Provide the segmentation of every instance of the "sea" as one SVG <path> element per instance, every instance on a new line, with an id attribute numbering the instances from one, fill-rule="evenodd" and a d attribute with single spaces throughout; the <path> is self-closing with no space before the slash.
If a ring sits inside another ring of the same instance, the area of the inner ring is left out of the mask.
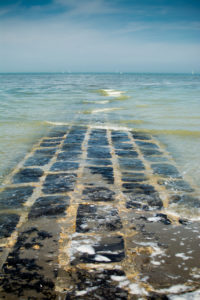
<path id="1" fill-rule="evenodd" d="M 195 188 L 197 195 L 200 195 L 200 74 L 171 74 L 131 73 L 24 73 L 7 74 L 0 74 L 0 186 L 2 186 L 5 178 L 40 138 L 46 134 L 54 126 L 65 124 L 90 124 L 97 127 L 109 127 L 113 129 L 136 130 L 151 133 L 163 146 L 173 159 L 183 177 Z"/>

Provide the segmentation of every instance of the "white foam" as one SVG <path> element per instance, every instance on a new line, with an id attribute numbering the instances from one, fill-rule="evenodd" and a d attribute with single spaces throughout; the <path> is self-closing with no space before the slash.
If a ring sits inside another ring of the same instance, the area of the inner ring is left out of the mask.
<path id="1" fill-rule="evenodd" d="M 122 281 L 126 279 L 126 276 L 120 276 L 112 275 L 111 278 L 112 280 L 117 281 Z"/>
<path id="2" fill-rule="evenodd" d="M 157 290 L 160 292 L 163 293 L 177 293 L 184 292 L 191 288 L 191 287 L 184 285 L 176 285 L 172 286 L 169 288 Z"/>
<path id="3" fill-rule="evenodd" d="M 113 111 L 117 110 L 121 110 L 121 108 L 113 107 L 115 108 L 108 108 L 96 109 L 91 111 L 91 114 L 94 114 L 104 112 Z"/>
<path id="4" fill-rule="evenodd" d="M 130 291 L 131 294 L 142 295 L 148 295 L 148 293 L 144 288 L 139 286 L 139 284 L 135 283 L 129 285 Z"/>
<path id="5" fill-rule="evenodd" d="M 102 261 L 106 262 L 110 262 L 110 259 L 105 256 L 100 255 L 96 255 L 95 257 L 95 261 L 101 261 L 102 263 Z"/>
<path id="6" fill-rule="evenodd" d="M 112 89 L 103 89 L 102 91 L 107 95 L 105 96 L 114 97 L 119 97 L 126 92 L 121 91 L 119 91 Z"/>
<path id="7" fill-rule="evenodd" d="M 95 254 L 95 251 L 93 247 L 89 245 L 82 245 L 77 248 L 78 251 L 83 253 L 87 253 L 91 255 Z"/>
<path id="8" fill-rule="evenodd" d="M 187 256 L 183 253 L 178 253 L 174 256 L 182 258 L 183 260 L 187 260 L 193 257 L 189 256 Z"/>

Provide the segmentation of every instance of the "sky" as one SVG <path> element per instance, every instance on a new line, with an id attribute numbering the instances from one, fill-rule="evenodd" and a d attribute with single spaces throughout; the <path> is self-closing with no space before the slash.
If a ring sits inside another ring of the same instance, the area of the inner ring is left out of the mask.
<path id="1" fill-rule="evenodd" d="M 200 72 L 200 0 L 194 0 L 62 0 L 0 0 L 0 72 L 168 72 L 183 73 Z"/>

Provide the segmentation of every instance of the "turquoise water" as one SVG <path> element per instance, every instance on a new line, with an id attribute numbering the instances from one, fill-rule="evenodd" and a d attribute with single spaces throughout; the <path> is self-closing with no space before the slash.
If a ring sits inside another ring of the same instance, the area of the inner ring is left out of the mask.
<path id="1" fill-rule="evenodd" d="M 184 74 L 108 74 L 89 73 L 85 74 L 0 74 L 0 182 L 2 183 L 6 175 L 15 167 L 17 163 L 31 148 L 34 143 L 49 130 L 51 126 L 62 123 L 90 123 L 97 125 L 107 126 L 140 129 L 151 132 L 156 135 L 173 157 L 183 175 L 191 182 L 200 187 L 200 96 L 200 75 Z"/>

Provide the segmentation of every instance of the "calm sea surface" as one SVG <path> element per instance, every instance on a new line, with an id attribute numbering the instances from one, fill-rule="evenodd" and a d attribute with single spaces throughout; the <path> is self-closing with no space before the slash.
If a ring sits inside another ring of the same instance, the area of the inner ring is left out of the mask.
<path id="1" fill-rule="evenodd" d="M 31 148 L 34 143 L 49 130 L 52 125 L 58 125 L 64 123 L 91 123 L 97 125 L 140 129 L 153 133 L 162 143 L 171 154 L 178 166 L 180 171 L 186 180 L 200 188 L 200 75 L 184 74 L 111 74 L 87 73 L 83 74 L 0 74 L 0 184 L 8 173 L 9 173 Z"/>

